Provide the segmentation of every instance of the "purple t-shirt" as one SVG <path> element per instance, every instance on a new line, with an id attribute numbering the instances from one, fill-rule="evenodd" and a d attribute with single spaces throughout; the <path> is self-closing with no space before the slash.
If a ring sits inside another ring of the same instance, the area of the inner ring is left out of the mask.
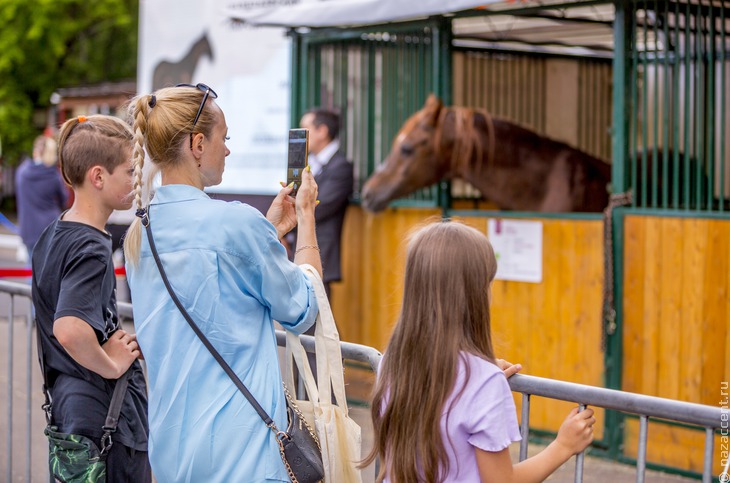
<path id="1" fill-rule="evenodd" d="M 480 478 L 475 455 L 475 448 L 490 452 L 500 452 L 512 443 L 521 440 L 513 397 L 504 373 L 495 365 L 477 356 L 462 352 L 459 361 L 454 390 L 445 405 L 441 418 L 441 436 L 446 448 L 449 461 L 449 470 L 445 482 L 479 482 Z M 457 401 L 453 400 L 466 383 L 465 389 Z M 469 379 L 465 381 L 467 363 L 470 370 Z M 385 482 L 391 481 L 386 477 Z"/>

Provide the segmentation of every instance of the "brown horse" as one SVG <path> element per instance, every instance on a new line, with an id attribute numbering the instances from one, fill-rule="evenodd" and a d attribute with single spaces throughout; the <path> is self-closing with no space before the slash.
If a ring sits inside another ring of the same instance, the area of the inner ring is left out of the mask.
<path id="1" fill-rule="evenodd" d="M 504 210 L 537 211 L 541 212 L 600 211 L 607 206 L 611 167 L 606 162 L 560 142 L 545 137 L 508 121 L 491 117 L 486 111 L 461 107 L 445 107 L 439 99 L 431 94 L 422 109 L 408 119 L 399 132 L 385 161 L 365 184 L 362 193 L 362 206 L 370 211 L 377 212 L 385 209 L 389 202 L 443 179 L 461 178 L 476 187 L 485 198 Z"/>

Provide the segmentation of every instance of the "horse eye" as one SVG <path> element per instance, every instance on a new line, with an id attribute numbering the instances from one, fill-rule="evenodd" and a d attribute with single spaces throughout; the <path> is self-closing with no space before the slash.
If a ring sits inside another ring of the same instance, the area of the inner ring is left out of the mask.
<path id="1" fill-rule="evenodd" d="M 415 150 L 413 146 L 407 145 L 406 146 L 405 144 L 401 146 L 401 154 L 405 156 L 409 156 L 413 154 Z"/>

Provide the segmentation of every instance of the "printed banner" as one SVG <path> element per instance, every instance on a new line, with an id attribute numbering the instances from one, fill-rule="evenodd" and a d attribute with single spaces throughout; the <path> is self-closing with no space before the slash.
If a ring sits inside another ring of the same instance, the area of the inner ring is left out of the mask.
<path id="1" fill-rule="evenodd" d="M 157 0 L 153 2 L 140 2 L 140 30 L 138 76 L 138 92 L 149 93 L 156 88 L 183 83 L 204 83 L 212 87 L 220 97 L 216 100 L 225 113 L 230 139 L 227 144 L 231 152 L 227 159 L 222 183 L 206 191 L 238 194 L 276 194 L 280 188 L 279 181 L 286 180 L 286 142 L 289 128 L 290 78 L 290 42 L 282 28 L 255 28 L 232 21 L 227 12 L 231 5 L 230 1 L 215 0 L 200 2 L 172 0 Z M 292 4 L 291 0 L 236 2 L 237 10 L 255 13 L 263 6 L 269 7 Z"/>

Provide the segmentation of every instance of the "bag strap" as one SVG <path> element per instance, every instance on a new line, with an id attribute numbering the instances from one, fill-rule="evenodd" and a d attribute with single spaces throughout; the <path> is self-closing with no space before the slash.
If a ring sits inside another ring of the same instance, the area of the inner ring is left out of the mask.
<path id="1" fill-rule="evenodd" d="M 318 384 L 322 402 L 329 403 L 334 395 L 334 400 L 343 410 L 346 417 L 348 412 L 344 382 L 344 372 L 339 334 L 337 330 L 333 315 L 322 280 L 317 271 L 311 266 L 303 264 L 302 269 L 309 278 L 315 290 L 319 308 L 319 312 L 315 330 L 315 353 L 317 357 L 317 372 L 318 380 L 330 381 L 330 384 Z"/>
<path id="2" fill-rule="evenodd" d="M 103 433 L 101 441 L 101 453 L 102 457 L 107 455 L 113 443 L 111 436 L 116 430 L 118 425 L 121 409 L 128 384 L 128 379 L 131 371 L 131 367 L 117 380 L 108 410 L 104 425 L 102 427 Z M 45 399 L 45 401 L 42 407 L 46 416 L 47 425 L 51 426 L 52 412 L 52 397 L 49 391 L 49 386 L 45 362 L 45 355 L 41 340 L 41 331 L 36 320 L 36 328 L 37 332 L 36 337 L 38 353 L 38 357 L 43 379 L 43 383 L 42 387 Z"/>
<path id="3" fill-rule="evenodd" d="M 37 353 L 43 380 L 42 388 L 45 400 L 42 406 L 46 417 L 47 425 L 51 425 L 51 418 L 52 398 L 48 389 L 48 380 L 44 358 L 44 353 L 41 341 L 41 332 L 37 320 L 36 321 L 36 331 Z"/>
<path id="4" fill-rule="evenodd" d="M 103 428 L 101 456 L 107 455 L 113 444 L 111 436 L 116 430 L 118 425 L 121 409 L 128 384 L 129 377 L 131 372 L 131 365 L 130 368 L 117 380 L 112 397 Z"/>
<path id="5" fill-rule="evenodd" d="M 277 433 L 279 432 L 274 422 L 249 391 L 243 383 L 202 332 L 183 306 L 172 288 L 158 254 L 152 233 L 149 218 L 149 209 L 147 209 L 146 216 L 142 218 L 143 225 L 145 226 L 151 251 L 158 268 L 164 284 L 168 291 L 173 301 L 189 325 L 204 345 L 223 369 L 232 381 L 253 407 L 266 425 Z"/>
<path id="6" fill-rule="evenodd" d="M 310 280 L 317 298 L 319 309 L 315 326 L 315 352 L 317 364 L 317 379 L 315 380 L 304 349 L 298 336 L 287 332 L 286 337 L 286 347 L 285 372 L 287 383 L 293 386 L 292 365 L 292 357 L 305 383 L 304 387 L 311 401 L 317 404 L 332 404 L 334 395 L 334 401 L 343 411 L 346 417 L 348 412 L 344 382 L 344 376 L 339 336 L 322 280 L 317 271 L 311 265 L 303 264 L 298 266 Z"/>

